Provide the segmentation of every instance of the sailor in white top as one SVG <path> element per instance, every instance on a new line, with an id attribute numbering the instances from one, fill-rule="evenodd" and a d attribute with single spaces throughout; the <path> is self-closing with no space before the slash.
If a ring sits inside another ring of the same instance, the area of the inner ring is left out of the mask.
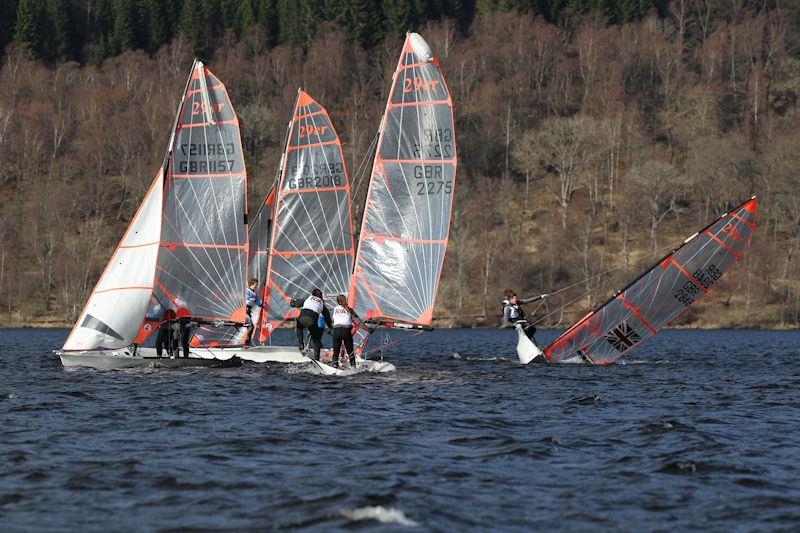
<path id="1" fill-rule="evenodd" d="M 314 349 L 314 357 L 318 362 L 322 345 L 322 335 L 326 325 L 332 328 L 332 323 L 330 314 L 322 298 L 322 292 L 316 288 L 312 290 L 311 295 L 304 300 L 294 300 L 291 302 L 292 306 L 302 308 L 296 322 L 296 332 L 298 341 L 298 345 L 301 351 L 305 349 L 304 336 L 304 330 L 308 328 Z M 320 325 L 320 318 L 322 318 L 322 325 Z"/>
<path id="2" fill-rule="evenodd" d="M 332 363 L 335 365 L 339 364 L 340 354 L 343 345 L 349 357 L 351 367 L 355 368 L 356 363 L 352 331 L 354 323 L 353 318 L 359 319 L 354 311 L 349 307 L 345 296 L 341 294 L 337 296 L 337 305 L 334 309 L 333 314 L 333 358 Z"/>

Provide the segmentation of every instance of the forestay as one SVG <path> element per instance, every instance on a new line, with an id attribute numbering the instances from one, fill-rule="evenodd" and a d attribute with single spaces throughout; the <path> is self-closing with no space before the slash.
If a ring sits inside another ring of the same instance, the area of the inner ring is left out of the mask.
<path id="1" fill-rule="evenodd" d="M 610 364 L 665 327 L 708 291 L 733 264 L 741 258 L 748 246 L 752 232 L 756 225 L 757 201 L 754 197 L 689 238 L 679 247 L 596 310 L 590 313 L 561 336 L 544 351 L 548 361 L 554 363 L 570 360 L 580 360 L 594 364 Z"/>
<path id="2" fill-rule="evenodd" d="M 350 183 L 343 156 L 340 141 L 326 110 L 300 89 L 288 131 L 287 142 L 276 192 L 266 289 L 264 302 L 267 312 L 262 314 L 261 340 L 265 339 L 273 329 L 287 319 L 297 316 L 297 309 L 290 306 L 291 299 L 306 297 L 313 288 L 320 288 L 331 305 L 336 294 L 346 293 L 349 279 L 353 266 L 354 242 L 351 215 Z"/>
<path id="3" fill-rule="evenodd" d="M 428 45 L 419 34 L 408 33 L 393 79 L 389 98 L 381 126 L 377 150 L 373 166 L 349 296 L 350 304 L 363 319 L 397 321 L 423 325 L 430 324 L 449 232 L 457 162 L 452 103 L 442 72 Z"/>

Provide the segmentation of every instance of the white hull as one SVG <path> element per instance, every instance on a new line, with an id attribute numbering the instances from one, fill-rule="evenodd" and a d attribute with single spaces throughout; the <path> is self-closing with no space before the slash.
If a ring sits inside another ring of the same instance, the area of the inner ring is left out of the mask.
<path id="1" fill-rule="evenodd" d="M 241 365 L 241 361 L 237 358 L 230 357 L 225 360 L 222 360 L 196 353 L 191 349 L 189 358 L 181 357 L 172 358 L 166 357 L 157 357 L 154 349 L 143 348 L 136 351 L 135 356 L 131 349 L 89 351 L 85 352 L 70 352 L 56 351 L 65 367 L 83 367 L 99 369 L 159 368 L 217 367 L 233 367 Z"/>
<path id="2" fill-rule="evenodd" d="M 515 329 L 518 335 L 517 352 L 519 359 L 522 364 L 527 364 L 539 357 L 544 355 L 542 351 L 526 334 L 521 324 L 517 322 Z"/>
<path id="3" fill-rule="evenodd" d="M 273 362 L 277 363 L 300 364 L 309 362 L 309 358 L 303 355 L 297 347 L 289 346 L 266 346 L 250 346 L 215 348 L 192 348 L 191 352 L 207 358 L 214 358 L 222 360 L 227 360 L 234 356 L 244 360 L 259 363 Z"/>
<path id="4" fill-rule="evenodd" d="M 366 360 L 359 358 L 355 368 L 350 367 L 349 364 L 341 368 L 334 367 L 329 364 L 320 362 L 307 358 L 307 362 L 313 363 L 320 371 L 323 375 L 350 375 L 363 372 L 385 373 L 395 371 L 396 367 L 391 363 L 384 361 L 380 361 Z"/>

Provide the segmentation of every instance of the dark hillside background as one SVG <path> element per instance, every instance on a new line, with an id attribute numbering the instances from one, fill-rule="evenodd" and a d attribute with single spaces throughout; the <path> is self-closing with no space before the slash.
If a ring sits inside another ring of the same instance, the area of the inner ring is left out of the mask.
<path id="1" fill-rule="evenodd" d="M 436 314 L 447 324 L 497 324 L 499 292 L 509 286 L 523 293 L 549 292 L 588 280 L 552 298 L 536 315 L 551 313 L 545 323 L 566 325 L 588 306 L 594 306 L 696 230 L 755 193 L 762 200 L 751 252 L 680 323 L 690 326 L 796 326 L 800 320 L 800 275 L 796 254 L 800 238 L 799 120 L 800 116 L 800 3 L 790 2 L 598 0 L 590 1 L 351 0 L 342 2 L 299 0 L 3 0 L 0 4 L 0 88 L 0 317 L 4 324 L 66 324 L 76 317 L 162 160 L 175 110 L 193 57 L 198 56 L 226 83 L 240 118 L 250 180 L 249 203 L 253 212 L 274 178 L 285 127 L 299 84 L 328 109 L 343 140 L 349 169 L 357 190 L 356 215 L 360 216 L 373 142 L 405 30 L 421 31 L 439 57 L 455 102 L 460 161 L 454 221 Z"/>

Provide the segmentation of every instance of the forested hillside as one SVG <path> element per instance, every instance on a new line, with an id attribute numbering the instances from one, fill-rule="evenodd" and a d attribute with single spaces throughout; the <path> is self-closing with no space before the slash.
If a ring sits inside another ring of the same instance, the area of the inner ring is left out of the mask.
<path id="1" fill-rule="evenodd" d="M 626 283 L 675 245 L 733 206 L 757 193 L 760 199 L 759 223 L 751 250 L 709 295 L 680 320 L 685 326 L 796 326 L 800 318 L 797 248 L 800 243 L 800 138 L 796 132 L 800 115 L 800 5 L 703 0 L 673 2 L 400 0 L 331 2 L 251 0 L 139 1 L 11 0 L 2 3 L 0 88 L 0 317 L 6 324 L 67 323 L 78 313 L 163 159 L 174 111 L 194 56 L 200 56 L 227 85 L 242 125 L 252 212 L 271 185 L 298 85 L 328 108 L 342 139 L 359 207 L 363 201 L 373 143 L 405 29 L 420 31 L 439 57 L 455 102 L 459 155 L 454 221 L 436 312 L 450 323 L 497 325 L 501 291 L 509 286 L 521 293 L 549 292 L 575 285 L 548 300 L 536 315 L 551 313 L 545 324 L 564 325 Z"/>

